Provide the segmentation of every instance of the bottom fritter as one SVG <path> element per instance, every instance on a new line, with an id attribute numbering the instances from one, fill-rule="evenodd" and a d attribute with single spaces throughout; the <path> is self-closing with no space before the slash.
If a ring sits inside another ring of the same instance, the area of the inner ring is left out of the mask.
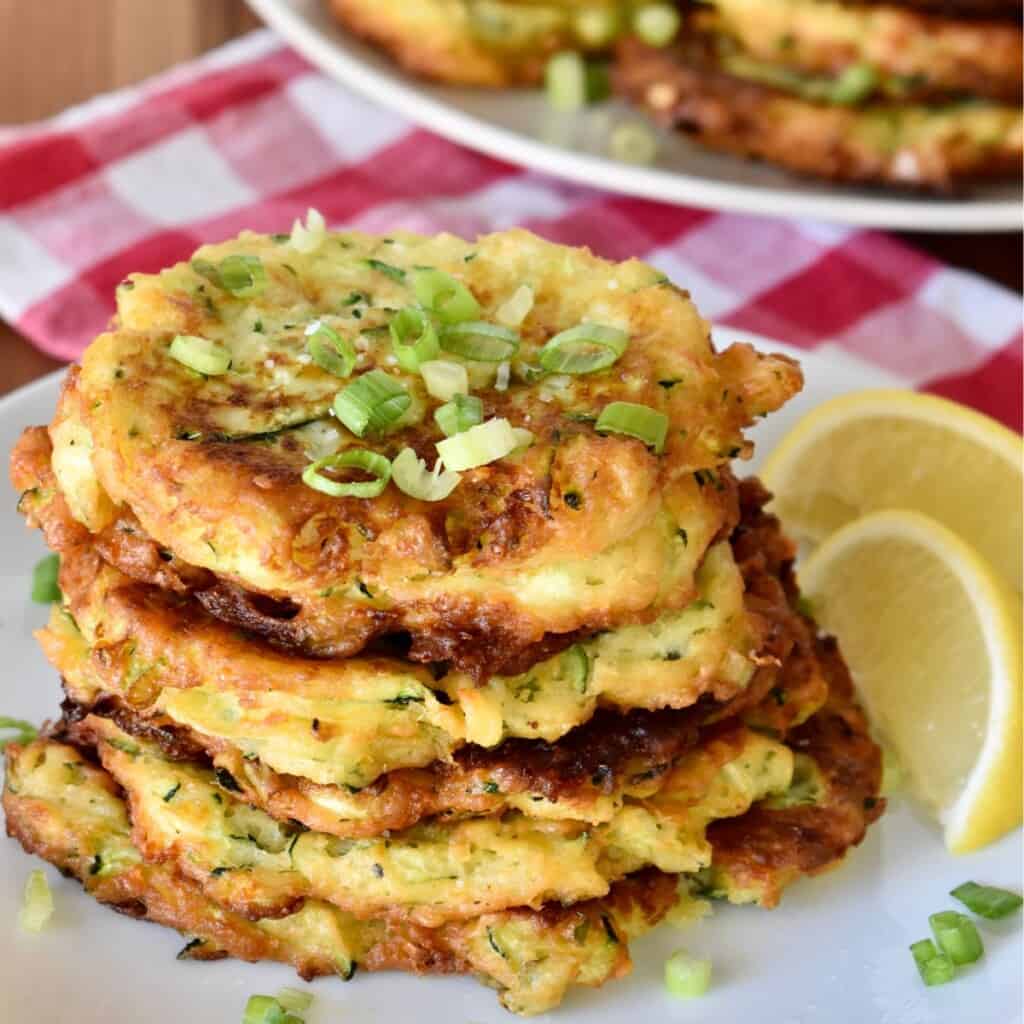
<path id="1" fill-rule="evenodd" d="M 1021 110 L 1016 106 L 966 100 L 931 106 L 886 102 L 861 106 L 824 102 L 796 94 L 793 80 L 783 89 L 782 74 L 769 67 L 738 74 L 724 67 L 712 39 L 695 36 L 670 49 L 651 48 L 633 39 L 621 42 L 614 80 L 618 91 L 653 114 L 664 126 L 680 130 L 708 147 L 777 164 L 791 170 L 833 180 L 945 191 L 970 181 L 1019 177 L 1024 146 Z"/>
<path id="2" fill-rule="evenodd" d="M 312 896 L 300 900 L 281 916 L 256 918 L 225 907 L 175 860 L 140 852 L 124 794 L 112 775 L 96 764 L 94 750 L 72 745 L 56 734 L 9 750 L 3 801 L 8 831 L 26 847 L 80 880 L 90 894 L 117 909 L 176 928 L 189 937 L 182 956 L 196 960 L 231 956 L 250 961 L 269 959 L 292 964 L 306 978 L 333 973 L 351 979 L 358 965 L 368 970 L 398 969 L 420 973 L 471 973 L 500 991 L 503 1005 L 520 1014 L 540 1013 L 557 1005 L 572 984 L 597 986 L 630 970 L 628 940 L 656 925 L 679 903 L 704 895 L 773 906 L 784 887 L 802 874 L 818 872 L 839 861 L 882 810 L 880 752 L 868 735 L 864 716 L 854 702 L 849 677 L 833 641 L 823 640 L 817 645 L 831 688 L 828 704 L 789 737 L 799 767 L 789 790 L 764 799 L 740 817 L 713 823 L 708 831 L 713 856 L 710 868 L 677 876 L 648 868 L 613 884 L 605 896 L 564 906 L 556 902 L 537 909 L 509 908 L 427 928 L 401 910 L 366 919 Z M 173 784 L 159 799 L 176 798 Z M 242 836 L 253 843 L 265 837 Z"/>

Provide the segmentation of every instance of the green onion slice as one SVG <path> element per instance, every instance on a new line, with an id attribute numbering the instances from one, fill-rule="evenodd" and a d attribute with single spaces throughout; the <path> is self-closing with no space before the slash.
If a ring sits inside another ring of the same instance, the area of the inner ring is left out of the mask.
<path id="1" fill-rule="evenodd" d="M 204 338 L 191 335 L 178 335 L 173 339 L 168 351 L 170 356 L 187 367 L 206 376 L 216 376 L 224 374 L 230 369 L 232 361 L 230 353 L 215 343 Z"/>
<path id="2" fill-rule="evenodd" d="M 510 359 L 518 351 L 520 340 L 518 334 L 509 328 L 482 321 L 468 321 L 450 325 L 442 330 L 440 340 L 441 349 L 474 361 L 499 363 Z"/>
<path id="3" fill-rule="evenodd" d="M 419 370 L 421 363 L 432 360 L 441 352 L 436 330 L 432 321 L 422 310 L 410 306 L 402 309 L 390 321 L 389 328 L 394 352 L 400 366 L 407 371 L 415 373 Z"/>
<path id="4" fill-rule="evenodd" d="M 400 383 L 383 371 L 373 370 L 360 376 L 336 395 L 333 405 L 334 414 L 351 432 L 362 438 L 367 431 L 380 431 L 398 420 L 411 404 L 411 396 Z"/>
<path id="5" fill-rule="evenodd" d="M 0 737 L 0 751 L 11 742 L 21 745 L 31 742 L 38 734 L 37 728 L 30 722 L 5 716 L 0 716 L 0 732 L 14 732 L 13 736 Z"/>
<path id="6" fill-rule="evenodd" d="M 348 497 L 373 498 L 382 493 L 391 477 L 391 463 L 383 455 L 364 449 L 347 449 L 312 462 L 303 472 L 302 479 L 307 486 L 334 497 Z M 374 478 L 366 481 L 339 481 L 322 474 L 324 470 L 360 469 Z"/>
<path id="7" fill-rule="evenodd" d="M 285 1011 L 292 1013 L 302 1014 L 312 1005 L 313 997 L 311 993 L 293 988 L 285 987 L 277 994 L 276 999 Z"/>
<path id="8" fill-rule="evenodd" d="M 909 947 L 922 979 L 927 986 L 933 986 L 945 984 L 953 980 L 957 969 L 950 958 L 937 950 L 933 942 L 929 939 L 924 939 L 914 943 Z"/>
<path id="9" fill-rule="evenodd" d="M 433 268 L 422 268 L 413 272 L 412 279 L 413 292 L 418 302 L 437 317 L 442 323 L 450 325 L 473 320 L 480 315 L 480 306 L 466 285 L 450 275 Z"/>
<path id="10" fill-rule="evenodd" d="M 478 397 L 461 394 L 456 394 L 449 402 L 435 410 L 434 419 L 447 438 L 463 432 L 483 422 L 483 403 Z"/>
<path id="11" fill-rule="evenodd" d="M 37 562 L 33 570 L 31 597 L 35 603 L 48 604 L 60 601 L 62 597 L 58 582 L 60 563 L 60 556 L 56 553 L 45 556 Z"/>
<path id="12" fill-rule="evenodd" d="M 29 873 L 24 890 L 23 904 L 19 916 L 19 923 L 24 930 L 34 933 L 39 933 L 52 915 L 54 908 L 52 896 L 45 874 L 38 868 Z"/>
<path id="13" fill-rule="evenodd" d="M 314 321 L 307 326 L 305 333 L 307 337 L 307 350 L 316 365 L 335 376 L 344 377 L 350 376 L 355 367 L 357 356 L 354 346 L 330 327 L 320 321 Z"/>
<path id="14" fill-rule="evenodd" d="M 467 394 L 469 390 L 468 370 L 462 364 L 444 360 L 432 360 L 420 364 L 420 371 L 428 394 L 443 401 L 448 401 L 458 394 Z"/>
<path id="15" fill-rule="evenodd" d="M 428 470 L 424 461 L 418 457 L 413 449 L 407 447 L 402 450 L 394 460 L 391 467 L 393 481 L 400 490 L 418 500 L 434 502 L 447 498 L 459 483 L 461 478 L 458 473 L 446 470 L 442 458 L 437 458 L 433 472 Z"/>
<path id="16" fill-rule="evenodd" d="M 286 1013 L 280 1002 L 271 996 L 261 995 L 253 995 L 247 1002 L 243 1018 L 243 1024 L 286 1024 Z"/>
<path id="17" fill-rule="evenodd" d="M 531 286 L 522 283 L 510 297 L 495 310 L 494 318 L 502 325 L 512 328 L 519 327 L 533 308 L 535 295 Z"/>
<path id="18" fill-rule="evenodd" d="M 547 63 L 545 71 L 545 87 L 547 100 L 550 106 L 557 110 L 569 112 L 578 110 L 585 106 L 588 100 L 588 86 L 586 64 L 579 53 L 568 51 L 555 54 Z"/>
<path id="19" fill-rule="evenodd" d="M 639 165 L 647 165 L 652 163 L 657 155 L 659 147 L 658 137 L 648 124 L 634 119 L 629 119 L 621 122 L 614 127 L 608 138 L 608 148 L 612 157 L 623 162 Z"/>
<path id="20" fill-rule="evenodd" d="M 539 362 L 547 372 L 577 375 L 590 373 L 605 369 L 615 363 L 627 349 L 629 339 L 628 334 L 620 329 L 596 324 L 583 323 L 561 332 L 550 339 L 539 352 Z"/>
<path id="21" fill-rule="evenodd" d="M 491 463 L 513 452 L 523 442 L 507 419 L 494 418 L 437 443 L 437 449 L 446 467 L 454 472 L 461 472 Z"/>
<path id="22" fill-rule="evenodd" d="M 602 411 L 595 425 L 595 430 L 600 433 L 616 433 L 639 439 L 659 454 L 663 449 L 668 427 L 668 417 L 661 413 L 645 405 L 626 402 L 612 402 Z"/>
<path id="23" fill-rule="evenodd" d="M 581 9 L 574 17 L 574 29 L 577 37 L 584 46 L 593 49 L 606 47 L 614 40 L 620 29 L 618 12 L 609 8 L 593 7 Z"/>
<path id="24" fill-rule="evenodd" d="M 668 958 L 665 965 L 665 985 L 670 994 L 679 999 L 690 999 L 704 995 L 710 986 L 712 969 L 711 960 L 693 957 L 682 951 L 677 951 Z"/>
<path id="25" fill-rule="evenodd" d="M 984 949 L 981 939 L 973 922 L 965 915 L 955 911 L 945 911 L 930 915 L 929 920 L 937 945 L 956 966 L 975 962 L 983 956 Z"/>
<path id="26" fill-rule="evenodd" d="M 674 39 L 679 30 L 681 22 L 680 14 L 672 5 L 665 3 L 653 3 L 641 6 L 633 13 L 633 29 L 640 40 L 648 45 L 656 47 L 664 47 Z"/>
<path id="27" fill-rule="evenodd" d="M 1020 909 L 1024 901 L 1020 894 L 999 888 L 980 885 L 972 881 L 968 881 L 955 888 L 950 894 L 978 916 L 990 920 L 1000 919 Z"/>

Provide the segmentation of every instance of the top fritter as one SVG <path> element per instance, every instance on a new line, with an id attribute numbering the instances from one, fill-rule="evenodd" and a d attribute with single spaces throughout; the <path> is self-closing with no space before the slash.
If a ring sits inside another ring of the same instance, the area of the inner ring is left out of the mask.
<path id="1" fill-rule="evenodd" d="M 194 590 L 213 613 L 315 654 L 349 655 L 382 633 L 410 633 L 412 659 L 495 669 L 550 646 L 554 637 L 648 620 L 695 599 L 694 574 L 710 544 L 729 530 L 737 514 L 729 460 L 750 452 L 741 430 L 787 400 L 802 384 L 792 361 L 736 345 L 719 354 L 687 295 L 642 262 L 610 263 L 516 230 L 468 242 L 449 236 L 331 234 L 314 213 L 289 236 L 253 236 L 199 249 L 194 259 L 153 276 L 137 275 L 119 286 L 117 327 L 91 344 L 52 429 L 55 473 L 74 515 L 95 533 L 114 530 L 160 553 L 126 569 L 141 578 Z"/>

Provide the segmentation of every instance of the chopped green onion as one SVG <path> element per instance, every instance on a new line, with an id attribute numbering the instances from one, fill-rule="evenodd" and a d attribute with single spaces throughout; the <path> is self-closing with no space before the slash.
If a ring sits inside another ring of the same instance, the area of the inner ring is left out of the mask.
<path id="1" fill-rule="evenodd" d="M 39 933 L 53 914 L 54 906 L 52 896 L 46 877 L 41 870 L 35 869 L 29 874 L 24 891 L 23 903 L 19 916 L 19 923 L 24 930 L 34 933 Z"/>
<path id="2" fill-rule="evenodd" d="M 929 921 L 937 944 L 955 965 L 962 965 L 975 962 L 983 955 L 984 949 L 981 939 L 974 924 L 967 916 L 955 911 L 945 911 L 930 915 Z"/>
<path id="3" fill-rule="evenodd" d="M 274 997 L 262 995 L 256 995 L 249 998 L 245 1010 L 243 1018 L 243 1024 L 286 1024 L 286 1013 L 281 1004 Z"/>
<path id="4" fill-rule="evenodd" d="M 437 449 L 446 467 L 454 472 L 461 472 L 491 463 L 512 453 L 522 442 L 507 419 L 494 418 L 437 443 Z"/>
<path id="5" fill-rule="evenodd" d="M 639 439 L 659 453 L 663 450 L 669 422 L 667 416 L 645 405 L 626 402 L 611 402 L 601 413 L 595 425 L 595 430 L 600 433 L 616 433 Z"/>
<path id="6" fill-rule="evenodd" d="M 256 296 L 265 288 L 267 278 L 265 269 L 259 257 L 248 254 L 232 254 L 221 261 L 218 268 L 223 289 L 236 297 L 247 298 Z"/>
<path id="7" fill-rule="evenodd" d="M 680 28 L 681 20 L 679 12 L 671 5 L 664 3 L 653 3 L 641 6 L 633 14 L 633 28 L 635 33 L 642 42 L 655 47 L 664 47 L 675 38 Z"/>
<path id="8" fill-rule="evenodd" d="M 930 939 L 924 939 L 914 943 L 909 947 L 922 979 L 927 986 L 935 986 L 945 984 L 953 980 L 956 972 L 956 967 L 948 956 L 938 951 Z"/>
<path id="9" fill-rule="evenodd" d="M 416 499 L 426 501 L 439 501 L 448 497 L 461 480 L 458 473 L 445 470 L 443 460 L 439 457 L 432 472 L 427 469 L 425 461 L 419 458 L 413 449 L 407 447 L 402 450 L 392 463 L 392 480 L 401 491 Z"/>
<path id="10" fill-rule="evenodd" d="M 0 738 L 0 751 L 11 742 L 21 745 L 29 743 L 38 736 L 38 731 L 32 723 L 26 721 L 5 716 L 0 716 L 0 732 L 11 731 L 16 735 Z"/>
<path id="11" fill-rule="evenodd" d="M 1001 919 L 1020 909 L 1024 900 L 1020 895 L 1014 892 L 994 887 L 980 885 L 972 881 L 967 881 L 949 893 L 979 916 L 989 920 Z"/>
<path id="12" fill-rule="evenodd" d="M 529 448 L 534 443 L 534 434 L 527 429 L 513 426 L 512 430 L 515 443 L 515 447 L 512 451 L 520 451 Z"/>
<path id="13" fill-rule="evenodd" d="M 463 432 L 481 423 L 483 419 L 483 407 L 482 402 L 478 397 L 461 394 L 456 394 L 451 401 L 435 410 L 434 419 L 445 435 L 450 437 Z"/>
<path id="14" fill-rule="evenodd" d="M 880 787 L 880 793 L 884 796 L 889 796 L 893 794 L 904 784 L 904 771 L 897 755 L 887 746 L 882 744 L 882 775 Z"/>
<path id="15" fill-rule="evenodd" d="M 466 321 L 443 328 L 440 339 L 441 348 L 464 358 L 477 361 L 499 363 L 511 358 L 519 348 L 520 337 L 509 328 L 482 321 Z"/>
<path id="16" fill-rule="evenodd" d="M 652 163 L 657 155 L 659 146 L 658 137 L 648 124 L 633 119 L 622 121 L 615 126 L 609 135 L 608 146 L 612 157 L 623 162 L 639 165 L 647 165 Z"/>
<path id="17" fill-rule="evenodd" d="M 382 493 L 391 476 L 391 463 L 383 455 L 364 449 L 347 449 L 313 462 L 303 471 L 302 480 L 307 486 L 334 497 L 349 497 L 372 498 Z M 370 481 L 339 481 L 323 475 L 323 469 L 336 470 L 347 468 L 361 470 L 373 476 Z"/>
<path id="18" fill-rule="evenodd" d="M 191 335 L 177 335 L 173 340 L 168 350 L 170 356 L 187 367 L 206 376 L 215 376 L 224 374 L 230 369 L 232 361 L 230 353 L 215 343 L 204 338 Z"/>
<path id="19" fill-rule="evenodd" d="M 56 554 L 49 554 L 37 562 L 33 570 L 31 597 L 35 603 L 48 604 L 60 601 L 62 597 L 58 582 L 60 566 L 60 556 Z"/>
<path id="20" fill-rule="evenodd" d="M 878 74 L 870 64 L 864 63 L 857 63 L 844 69 L 829 90 L 829 100 L 835 104 L 846 105 L 855 105 L 868 98 L 878 85 Z"/>
<path id="21" fill-rule="evenodd" d="M 367 265 L 372 269 L 386 276 L 399 283 L 403 283 L 406 278 L 406 272 L 400 268 L 376 259 L 366 259 Z"/>
<path id="22" fill-rule="evenodd" d="M 316 365 L 335 376 L 342 377 L 350 376 L 356 364 L 357 354 L 353 345 L 331 328 L 320 321 L 314 321 L 306 327 L 307 350 Z"/>
<path id="23" fill-rule="evenodd" d="M 289 239 L 290 246 L 296 250 L 305 254 L 312 253 L 321 246 L 326 239 L 326 223 L 320 212 L 313 208 L 308 208 L 305 225 L 299 219 L 295 219 Z"/>
<path id="24" fill-rule="evenodd" d="M 302 1014 L 312 1005 L 313 997 L 311 993 L 293 988 L 285 987 L 275 997 L 283 1009 L 290 1013 Z"/>
<path id="25" fill-rule="evenodd" d="M 711 960 L 692 957 L 682 951 L 677 951 L 668 958 L 665 965 L 665 985 L 670 994 L 679 999 L 690 999 L 704 995 L 710 986 L 712 969 Z"/>
<path id="26" fill-rule="evenodd" d="M 464 394 L 468 393 L 469 387 L 468 370 L 461 364 L 443 360 L 433 360 L 421 364 L 420 370 L 427 392 L 433 397 L 446 401 L 460 393 Z"/>
<path id="27" fill-rule="evenodd" d="M 411 397 L 402 385 L 386 373 L 379 370 L 373 370 L 360 376 L 336 395 L 333 405 L 334 414 L 351 432 L 362 438 L 367 431 L 379 431 L 398 420 L 411 405 Z"/>
<path id="28" fill-rule="evenodd" d="M 450 275 L 434 268 L 420 268 L 413 273 L 412 284 L 414 294 L 418 302 L 437 317 L 444 324 L 454 324 L 472 320 L 478 317 L 480 313 L 479 304 L 466 285 Z"/>
<path id="29" fill-rule="evenodd" d="M 432 321 L 422 310 L 410 306 L 402 309 L 391 319 L 389 327 L 394 352 L 400 366 L 410 372 L 417 372 L 422 362 L 433 360 L 441 352 L 436 330 Z"/>
<path id="30" fill-rule="evenodd" d="M 556 334 L 540 349 L 539 358 L 542 367 L 549 372 L 576 375 L 594 372 L 605 369 L 617 361 L 625 351 L 629 340 L 627 333 L 617 328 L 588 323 L 583 323 Z"/>
<path id="31" fill-rule="evenodd" d="M 574 28 L 577 37 L 583 45 L 590 49 L 596 49 L 606 47 L 615 39 L 620 27 L 618 11 L 605 7 L 583 8 L 576 14 L 574 20 Z"/>
<path id="32" fill-rule="evenodd" d="M 523 284 L 518 287 L 509 298 L 496 309 L 494 317 L 500 324 L 512 328 L 520 326 L 533 307 L 535 298 L 533 289 L 528 285 Z"/>
<path id="33" fill-rule="evenodd" d="M 546 94 L 549 105 L 555 109 L 568 112 L 578 110 L 585 106 L 588 100 L 588 87 L 586 65 L 581 55 L 575 52 L 560 52 L 551 57 L 546 66 L 545 77 Z"/>

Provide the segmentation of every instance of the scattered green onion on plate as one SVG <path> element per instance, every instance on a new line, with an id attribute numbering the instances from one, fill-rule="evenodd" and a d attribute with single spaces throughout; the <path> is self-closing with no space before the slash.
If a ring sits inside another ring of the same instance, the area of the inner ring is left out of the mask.
<path id="1" fill-rule="evenodd" d="M 538 357 L 541 366 L 549 372 L 577 375 L 590 373 L 605 369 L 615 363 L 625 351 L 629 341 L 628 334 L 620 329 L 589 323 L 583 323 L 558 333 L 549 340 L 540 351 Z"/>
<path id="2" fill-rule="evenodd" d="M 205 376 L 216 376 L 224 374 L 230 369 L 232 361 L 230 353 L 221 346 L 207 339 L 192 335 L 177 335 L 172 341 L 168 351 L 170 356 L 187 367 Z"/>
<path id="3" fill-rule="evenodd" d="M 25 931 L 39 933 L 51 917 L 54 909 L 53 898 L 45 874 L 38 868 L 29 873 L 25 887 L 22 907 L 19 914 L 19 924 Z"/>
<path id="4" fill-rule="evenodd" d="M 623 162 L 638 165 L 650 165 L 657 155 L 659 146 L 658 137 L 654 130 L 646 123 L 633 119 L 620 121 L 611 131 L 608 141 L 609 152 L 612 157 Z"/>
<path id="5" fill-rule="evenodd" d="M 447 438 L 463 432 L 483 422 L 483 403 L 478 397 L 461 394 L 456 394 L 449 402 L 435 410 L 434 419 Z"/>
<path id="6" fill-rule="evenodd" d="M 62 597 L 58 582 L 60 566 L 60 554 L 52 553 L 45 556 L 37 562 L 33 570 L 31 597 L 35 603 L 48 604 L 60 601 Z"/>
<path id="7" fill-rule="evenodd" d="M 616 433 L 639 439 L 658 453 L 662 452 L 668 428 L 668 416 L 642 404 L 623 402 L 612 402 L 604 408 L 597 420 L 595 430 L 599 433 Z"/>
<path id="8" fill-rule="evenodd" d="M 399 382 L 381 370 L 373 370 L 360 376 L 336 395 L 333 404 L 333 410 L 338 419 L 355 435 L 362 437 L 369 431 L 373 432 L 382 430 L 398 420 L 411 404 L 411 396 Z"/>
<path id="9" fill-rule="evenodd" d="M 955 966 L 950 958 L 937 950 L 935 944 L 929 939 L 924 939 L 910 945 L 910 949 L 922 979 L 927 986 L 934 986 L 946 984 L 954 979 L 956 970 Z"/>
<path id="10" fill-rule="evenodd" d="M 290 1013 L 301 1014 L 305 1013 L 313 1003 L 313 997 L 311 993 L 293 988 L 287 987 L 279 991 L 276 998 L 284 1010 Z"/>
<path id="11" fill-rule="evenodd" d="M 383 492 L 391 476 L 391 462 L 383 455 L 364 449 L 347 449 L 312 462 L 303 472 L 302 479 L 307 486 L 333 497 L 348 497 L 373 498 Z M 338 471 L 343 469 L 359 470 L 371 476 L 371 480 L 340 481 L 324 475 L 324 470 Z"/>
<path id="12" fill-rule="evenodd" d="M 10 743 L 21 745 L 31 742 L 38 734 L 38 730 L 31 722 L 6 716 L 0 716 L 0 733 L 11 732 L 15 735 L 8 736 L 0 736 L 0 750 L 4 749 Z"/>
<path id="13" fill-rule="evenodd" d="M 356 366 L 357 354 L 352 344 L 327 325 L 319 321 L 314 321 L 306 328 L 307 344 L 307 351 L 316 365 L 335 376 L 344 378 L 350 376 Z"/>
<path id="14" fill-rule="evenodd" d="M 710 987 L 712 971 L 712 965 L 709 959 L 693 957 L 682 951 L 677 951 L 670 956 L 665 964 L 665 985 L 669 993 L 678 999 L 691 999 L 704 995 Z"/>
<path id="15" fill-rule="evenodd" d="M 559 111 L 570 112 L 580 110 L 588 104 L 599 101 L 608 95 L 609 85 L 607 68 L 600 62 L 587 62 L 578 52 L 564 51 L 550 57 L 545 70 L 545 85 L 547 101 L 551 107 Z"/>
<path id="16" fill-rule="evenodd" d="M 969 880 L 951 891 L 951 895 L 980 917 L 990 920 L 999 920 L 1020 909 L 1024 901 L 1020 894 L 999 888 L 980 885 Z"/>
<path id="17" fill-rule="evenodd" d="M 955 911 L 944 911 L 930 915 L 929 922 L 937 945 L 942 951 L 957 966 L 975 962 L 980 959 L 984 952 L 983 944 L 974 923 L 965 915 Z"/>

